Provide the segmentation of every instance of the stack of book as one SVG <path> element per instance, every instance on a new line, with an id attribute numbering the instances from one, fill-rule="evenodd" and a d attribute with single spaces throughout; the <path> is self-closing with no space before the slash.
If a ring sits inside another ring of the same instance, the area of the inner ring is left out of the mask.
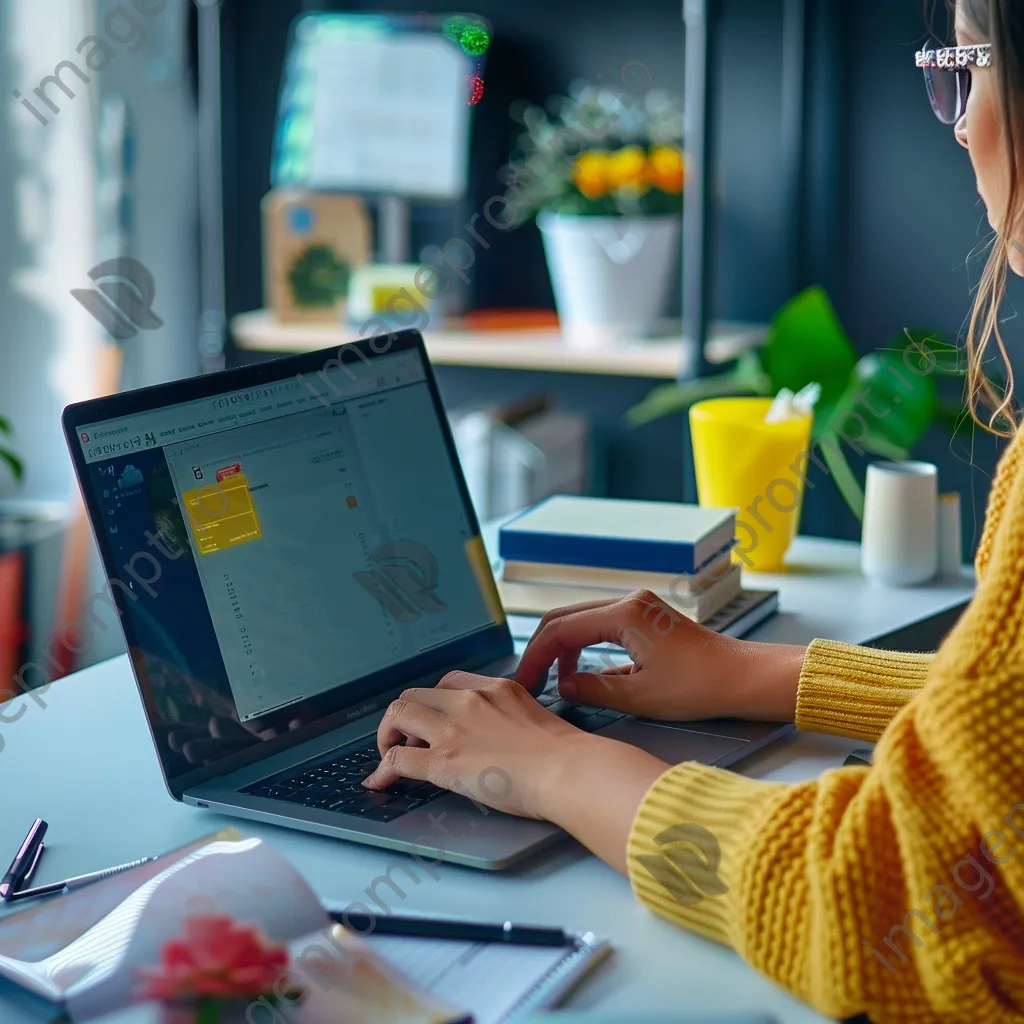
<path id="1" fill-rule="evenodd" d="M 747 630 L 777 609 L 775 592 L 742 590 L 742 568 L 730 558 L 736 531 L 736 510 L 708 509 L 676 503 L 619 500 L 556 495 L 505 523 L 499 532 L 499 552 L 504 564 L 498 589 L 507 612 L 533 616 L 557 607 L 619 597 L 639 589 L 649 590 L 688 618 L 732 634 L 740 620 Z"/>

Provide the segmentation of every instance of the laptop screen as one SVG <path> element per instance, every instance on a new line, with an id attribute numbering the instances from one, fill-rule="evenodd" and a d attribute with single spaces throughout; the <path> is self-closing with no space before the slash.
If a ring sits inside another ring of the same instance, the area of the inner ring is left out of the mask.
<path id="1" fill-rule="evenodd" d="M 504 620 L 488 561 L 419 347 L 384 354 L 348 373 L 298 373 L 261 385 L 76 426 L 95 527 L 105 537 L 131 654 L 168 779 L 328 716 L 401 684 L 432 665 L 431 653 L 472 648 L 473 639 Z M 97 594 L 86 614 L 105 618 Z"/>

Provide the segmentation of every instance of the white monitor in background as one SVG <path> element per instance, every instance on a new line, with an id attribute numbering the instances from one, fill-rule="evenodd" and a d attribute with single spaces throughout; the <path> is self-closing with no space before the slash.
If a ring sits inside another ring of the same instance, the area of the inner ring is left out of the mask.
<path id="1" fill-rule="evenodd" d="M 481 19 L 466 14 L 442 18 L 324 13 L 303 15 L 294 24 L 285 64 L 275 140 L 272 178 L 275 186 L 444 200 L 461 197 L 466 192 L 471 109 L 482 93 L 484 56 L 490 44 L 490 27 Z"/>

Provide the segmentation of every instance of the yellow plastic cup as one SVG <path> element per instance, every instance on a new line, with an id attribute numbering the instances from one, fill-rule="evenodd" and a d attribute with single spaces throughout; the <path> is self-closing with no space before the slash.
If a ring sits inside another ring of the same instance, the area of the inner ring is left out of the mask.
<path id="1" fill-rule="evenodd" d="M 693 404 L 689 414 L 699 502 L 703 508 L 737 508 L 737 542 L 732 559 L 755 573 L 781 570 L 785 556 L 798 530 L 811 444 L 813 416 L 771 424 L 764 422 L 773 400 L 766 398 L 720 398 Z"/>

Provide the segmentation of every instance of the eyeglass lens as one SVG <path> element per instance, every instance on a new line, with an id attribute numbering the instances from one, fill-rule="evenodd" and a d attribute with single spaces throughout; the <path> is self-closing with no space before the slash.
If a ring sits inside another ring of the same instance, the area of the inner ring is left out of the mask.
<path id="1" fill-rule="evenodd" d="M 924 75 L 929 98 L 933 111 L 942 123 L 949 125 L 956 124 L 965 113 L 972 80 L 970 70 L 966 69 L 929 68 L 924 68 Z M 941 45 L 932 41 L 928 45 L 930 49 L 940 49 Z"/>

